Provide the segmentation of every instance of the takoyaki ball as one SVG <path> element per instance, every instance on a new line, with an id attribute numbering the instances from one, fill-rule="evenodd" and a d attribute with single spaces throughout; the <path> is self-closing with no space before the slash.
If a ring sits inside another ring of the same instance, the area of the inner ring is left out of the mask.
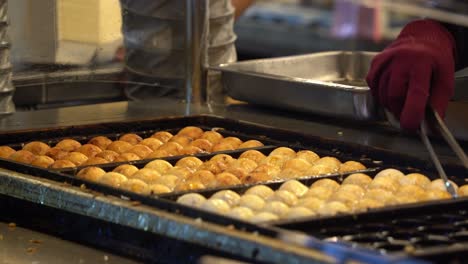
<path id="1" fill-rule="evenodd" d="M 183 149 L 184 147 L 178 143 L 176 142 L 168 142 L 164 144 L 157 150 L 163 150 L 168 152 L 170 154 L 168 155 L 175 156 L 180 155 L 180 153 Z"/>
<path id="2" fill-rule="evenodd" d="M 215 131 L 206 131 L 201 135 L 200 139 L 205 139 L 207 140 L 214 145 L 220 142 L 224 137 L 219 133 Z"/>
<path id="3" fill-rule="evenodd" d="M 128 142 L 118 140 L 113 142 L 107 146 L 107 150 L 110 150 L 116 152 L 120 154 L 124 153 L 131 149 L 133 145 Z"/>
<path id="4" fill-rule="evenodd" d="M 53 164 L 48 167 L 54 169 L 71 168 L 76 167 L 76 165 L 70 161 L 68 160 L 56 160 Z"/>
<path id="5" fill-rule="evenodd" d="M 308 162 L 305 160 L 296 158 L 292 158 L 294 159 L 287 160 L 284 164 L 282 168 L 283 170 L 286 169 L 292 169 L 300 171 L 303 175 L 304 174 L 312 169 L 312 165 Z"/>
<path id="6" fill-rule="evenodd" d="M 288 191 L 292 193 L 297 197 L 299 198 L 303 196 L 308 192 L 309 188 L 300 182 L 296 180 L 289 180 L 281 185 L 279 189 L 280 190 L 284 190 Z"/>
<path id="7" fill-rule="evenodd" d="M 187 137 L 185 136 L 179 135 L 175 135 L 168 141 L 171 142 L 175 142 L 181 145 L 182 146 L 187 146 L 192 142 L 192 138 Z"/>
<path id="8" fill-rule="evenodd" d="M 160 173 L 161 175 L 166 174 L 169 170 L 173 168 L 172 164 L 164 160 L 154 160 L 145 165 L 145 168 L 152 169 L 153 169 Z"/>
<path id="9" fill-rule="evenodd" d="M 341 173 L 356 171 L 365 170 L 366 168 L 362 163 L 354 161 L 348 161 L 340 165 L 339 170 L 340 174 Z"/>
<path id="10" fill-rule="evenodd" d="M 208 199 L 202 204 L 200 208 L 207 211 L 220 214 L 225 214 L 229 212 L 230 208 L 229 204 L 223 200 L 219 199 Z"/>
<path id="11" fill-rule="evenodd" d="M 233 218 L 241 220 L 248 220 L 252 217 L 254 216 L 254 212 L 249 208 L 245 207 L 234 207 L 236 208 L 232 208 L 227 214 L 227 216 Z"/>
<path id="12" fill-rule="evenodd" d="M 204 133 L 204 132 L 201 128 L 193 126 L 187 126 L 179 131 L 177 134 L 178 135 L 188 137 L 192 139 L 197 139 L 201 137 Z"/>
<path id="13" fill-rule="evenodd" d="M 302 159 L 310 163 L 310 164 L 314 164 L 316 161 L 320 159 L 319 154 L 318 156 L 315 152 L 308 150 L 300 150 L 302 151 L 298 151 L 295 158 Z"/>
<path id="14" fill-rule="evenodd" d="M 88 160 L 88 158 L 85 154 L 78 152 L 71 152 L 64 158 L 62 159 L 67 160 L 68 160 L 75 164 L 77 166 L 81 165 L 82 164 Z"/>
<path id="15" fill-rule="evenodd" d="M 328 188 L 324 186 L 317 186 L 310 188 L 304 196 L 304 198 L 307 197 L 307 198 L 311 197 L 319 199 L 324 201 L 329 199 L 334 192 L 335 190 Z"/>
<path id="16" fill-rule="evenodd" d="M 256 214 L 249 219 L 250 222 L 259 224 L 261 223 L 273 221 L 279 220 L 279 217 L 276 215 L 272 213 L 266 212 L 261 212 L 257 214 Z"/>
<path id="17" fill-rule="evenodd" d="M 275 149 L 268 155 L 271 156 L 279 156 L 283 157 L 284 160 L 292 159 L 296 157 L 296 153 L 293 149 L 286 147 L 280 147 Z"/>
<path id="18" fill-rule="evenodd" d="M 384 206 L 385 204 L 377 200 L 365 198 L 360 200 L 359 201 L 356 206 L 355 205 L 354 211 L 365 211 L 369 209 L 379 208 Z"/>
<path id="19" fill-rule="evenodd" d="M 317 213 L 320 215 L 327 216 L 333 216 L 338 214 L 342 214 L 351 212 L 350 208 L 343 203 L 338 201 L 331 201 L 324 204 L 319 208 Z"/>
<path id="20" fill-rule="evenodd" d="M 81 153 L 85 155 L 89 158 L 91 157 L 95 157 L 98 153 L 102 152 L 102 148 L 101 150 L 99 147 L 92 144 L 85 144 L 76 150 L 76 151 Z"/>
<path id="21" fill-rule="evenodd" d="M 337 192 L 348 192 L 353 194 L 357 196 L 357 197 L 361 197 L 364 195 L 365 191 L 363 188 L 357 185 L 351 184 L 347 184 L 345 185 L 341 185 Z"/>
<path id="22" fill-rule="evenodd" d="M 64 139 L 57 143 L 55 147 L 56 147 L 65 151 L 70 152 L 78 150 L 81 146 L 81 143 L 75 140 L 71 139 Z"/>
<path id="23" fill-rule="evenodd" d="M 101 158 L 102 158 L 108 161 L 109 162 L 113 162 L 120 154 L 114 151 L 109 150 L 105 150 L 101 152 L 95 155 L 97 156 L 94 157 Z"/>
<path id="24" fill-rule="evenodd" d="M 282 170 L 278 167 L 273 165 L 267 164 L 263 164 L 261 165 L 260 165 L 252 171 L 252 173 L 256 173 L 258 172 L 265 173 L 272 179 L 276 179 L 277 177 L 281 171 Z"/>
<path id="25" fill-rule="evenodd" d="M 446 199 L 450 199 L 453 197 L 446 191 L 437 189 L 433 189 L 431 190 L 427 190 L 426 193 L 426 199 L 429 200 L 439 200 Z M 466 195 L 462 195 L 458 194 L 461 196 L 465 196 Z M 461 189 L 460 187 L 459 191 Z"/>
<path id="26" fill-rule="evenodd" d="M 327 156 L 321 158 L 314 163 L 314 165 L 325 165 L 333 168 L 333 172 L 337 172 L 339 170 L 341 163 L 338 159 L 334 157 Z"/>
<path id="27" fill-rule="evenodd" d="M 142 141 L 143 139 L 143 138 L 136 134 L 132 133 L 128 133 L 123 135 L 119 138 L 120 141 L 124 141 L 130 143 L 131 145 L 135 145 Z"/>
<path id="28" fill-rule="evenodd" d="M 392 192 L 384 189 L 380 189 L 376 188 L 377 189 L 371 189 L 366 192 L 363 198 L 366 199 L 370 199 L 378 201 L 386 205 L 392 205 L 397 203 L 397 197 L 399 196 L 395 196 Z"/>
<path id="29" fill-rule="evenodd" d="M 113 172 L 116 172 L 122 174 L 127 177 L 129 178 L 133 176 L 135 173 L 139 171 L 139 170 L 136 166 L 128 164 L 123 164 L 113 169 Z"/>
<path id="30" fill-rule="evenodd" d="M 133 153 L 137 155 L 142 159 L 146 158 L 147 156 L 153 152 L 153 150 L 147 146 L 139 144 L 135 144 L 131 149 L 126 152 L 131 153 Z"/>
<path id="31" fill-rule="evenodd" d="M 268 201 L 279 201 L 284 203 L 288 205 L 289 206 L 294 206 L 298 201 L 298 200 L 297 196 L 293 193 L 289 191 L 285 190 L 277 190 L 274 195 L 269 198 L 268 197 Z"/>
<path id="32" fill-rule="evenodd" d="M 188 191 L 205 189 L 206 187 L 203 183 L 196 181 L 187 181 L 183 182 L 179 182 L 179 184 L 175 187 L 174 191 L 179 192 L 183 192 Z"/>
<path id="33" fill-rule="evenodd" d="M 143 168 L 132 174 L 131 178 L 139 179 L 143 181 L 148 184 L 158 183 L 160 178 L 162 177 L 160 173 L 153 169 Z"/>
<path id="34" fill-rule="evenodd" d="M 396 193 L 396 196 L 409 196 L 414 198 L 419 201 L 422 201 L 426 199 L 426 191 L 422 188 L 416 185 L 405 185 L 400 187 Z"/>
<path id="35" fill-rule="evenodd" d="M 163 131 L 159 132 L 157 132 L 152 135 L 151 137 L 159 140 L 164 143 L 168 142 L 173 136 L 171 133 Z"/>
<path id="36" fill-rule="evenodd" d="M 373 178 L 388 177 L 389 177 L 396 181 L 400 181 L 401 179 L 404 175 L 401 171 L 394 169 L 385 169 L 376 174 L 377 175 Z"/>
<path id="37" fill-rule="evenodd" d="M 408 196 L 396 196 L 395 199 L 395 204 L 405 204 L 416 203 L 417 201 L 414 197 Z"/>
<path id="38" fill-rule="evenodd" d="M 170 157 L 175 155 L 168 152 L 169 151 L 157 149 L 146 157 L 146 159 L 156 159 L 166 157 Z"/>
<path id="39" fill-rule="evenodd" d="M 157 183 L 162 184 L 168 187 L 172 190 L 182 181 L 178 177 L 174 175 L 167 174 L 160 177 Z"/>
<path id="40" fill-rule="evenodd" d="M 218 186 L 222 187 L 229 186 L 233 186 L 242 184 L 242 182 L 234 175 L 230 173 L 224 172 L 223 173 L 217 174 L 216 177 L 216 181 Z"/>
<path id="41" fill-rule="evenodd" d="M 331 190 L 334 191 L 339 190 L 337 189 L 341 186 L 336 181 L 329 179 L 322 179 L 315 182 L 311 185 L 311 188 L 318 187 L 323 187 Z"/>
<path id="42" fill-rule="evenodd" d="M 120 187 L 121 188 L 125 190 L 139 194 L 145 194 L 143 195 L 150 194 L 150 190 L 148 184 L 138 179 L 130 179 L 128 180 L 123 182 Z"/>
<path id="43" fill-rule="evenodd" d="M 340 202 L 344 204 L 350 208 L 353 208 L 360 198 L 359 196 L 351 192 L 336 192 L 329 198 L 328 202 L 332 201 L 336 201 Z"/>
<path id="44" fill-rule="evenodd" d="M 149 193 L 152 194 L 161 194 L 170 193 L 171 191 L 172 190 L 168 187 L 164 185 L 160 184 L 150 184 L 148 185 Z"/>
<path id="45" fill-rule="evenodd" d="M 25 150 L 20 150 L 15 152 L 8 157 L 8 159 L 21 163 L 30 164 L 33 162 L 36 157 L 34 154 L 29 151 Z"/>
<path id="46" fill-rule="evenodd" d="M 242 179 L 246 177 L 249 173 L 246 169 L 239 167 L 230 167 L 224 172 L 230 173 L 236 176 L 238 179 Z"/>
<path id="47" fill-rule="evenodd" d="M 266 157 L 265 155 L 257 150 L 249 150 L 242 153 L 239 158 L 244 158 L 249 159 L 257 163 L 258 164 L 260 164 Z"/>
<path id="48" fill-rule="evenodd" d="M 278 178 L 281 179 L 293 179 L 301 177 L 306 175 L 306 174 L 302 172 L 295 169 L 284 169 L 278 174 Z"/>
<path id="49" fill-rule="evenodd" d="M 235 150 L 236 149 L 231 143 L 227 142 L 222 142 L 222 141 L 216 144 L 212 147 L 212 152 L 216 152 L 227 151 Z"/>
<path id="50" fill-rule="evenodd" d="M 123 153 L 118 156 L 114 161 L 115 162 L 124 162 L 140 160 L 141 159 L 137 154 L 133 153 L 126 152 L 128 153 Z"/>
<path id="51" fill-rule="evenodd" d="M 59 160 L 67 156 L 69 152 L 68 152 L 56 147 L 52 147 L 54 148 L 51 148 L 47 151 L 46 156 L 48 156 L 55 160 Z"/>
<path id="52" fill-rule="evenodd" d="M 174 175 L 180 178 L 181 179 L 186 179 L 193 173 L 188 169 L 183 167 L 175 166 L 172 169 L 168 170 L 166 174 L 169 174 Z"/>
<path id="53" fill-rule="evenodd" d="M 249 208 L 254 211 L 259 211 L 263 209 L 265 205 L 265 201 L 260 197 L 256 195 L 250 194 L 246 194 L 242 195 L 239 201 L 239 206 L 245 207 Z"/>
<path id="54" fill-rule="evenodd" d="M 99 183 L 100 183 L 111 186 L 112 187 L 117 188 L 121 186 L 121 184 L 128 180 L 125 176 L 119 173 L 113 172 L 107 172 L 99 179 Z"/>
<path id="55" fill-rule="evenodd" d="M 311 176 L 326 175 L 332 174 L 337 172 L 337 170 L 335 166 L 328 164 L 314 164 L 308 172 L 307 170 L 307 174 Z"/>
<path id="56" fill-rule="evenodd" d="M 252 172 L 245 176 L 245 177 L 240 179 L 241 182 L 245 184 L 252 184 L 257 183 L 270 181 L 274 179 L 273 177 L 264 172 Z"/>
<path id="57" fill-rule="evenodd" d="M 199 170 L 188 176 L 189 177 L 185 180 L 190 181 L 196 181 L 200 182 L 208 188 L 212 187 L 216 187 L 217 183 L 216 182 L 216 177 L 211 171 L 205 170 Z"/>
<path id="58" fill-rule="evenodd" d="M 102 169 L 98 167 L 88 167 L 79 171 L 76 176 L 78 178 L 94 182 L 100 181 L 99 180 L 106 172 Z"/>
<path id="59" fill-rule="evenodd" d="M 461 186 L 458 190 L 458 195 L 461 196 L 468 196 L 468 185 L 465 185 Z"/>
<path id="60" fill-rule="evenodd" d="M 183 158 L 178 161 L 177 160 L 176 166 L 183 167 L 188 169 L 193 172 L 197 170 L 203 163 L 203 161 L 202 161 L 196 157 L 186 157 L 184 158 Z"/>
<path id="61" fill-rule="evenodd" d="M 185 194 L 181 196 L 177 199 L 177 203 L 193 207 L 200 207 L 207 199 L 203 196 L 199 194 L 195 193 L 188 193 L 190 194 Z"/>
<path id="62" fill-rule="evenodd" d="M 265 145 L 261 142 L 257 140 L 248 140 L 238 146 L 238 149 L 252 148 L 261 147 Z"/>
<path id="63" fill-rule="evenodd" d="M 254 170 L 254 169 L 258 167 L 257 163 L 255 161 L 245 158 L 240 158 L 236 160 L 235 160 L 230 164 L 229 168 L 240 168 L 244 169 L 248 172 L 250 172 Z"/>
<path id="64" fill-rule="evenodd" d="M 264 199 L 267 199 L 274 195 L 274 191 L 269 187 L 264 185 L 258 185 L 250 188 L 244 193 L 247 194 L 251 194 L 256 195 Z"/>
<path id="65" fill-rule="evenodd" d="M 210 199 L 219 199 L 223 200 L 229 204 L 229 206 L 233 207 L 238 205 L 241 198 L 240 195 L 233 191 L 229 190 L 223 190 L 217 192 L 210 197 Z"/>
<path id="66" fill-rule="evenodd" d="M 402 185 L 417 185 L 423 188 L 426 188 L 429 184 L 430 186 L 431 182 L 429 178 L 424 175 L 417 173 L 412 173 L 410 174 L 401 176 L 399 179 L 399 183 Z"/>
<path id="67" fill-rule="evenodd" d="M 233 136 L 229 137 L 226 137 L 221 140 L 220 143 L 227 143 L 231 145 L 236 149 L 240 147 L 239 146 L 243 143 L 239 138 L 235 137 L 231 137 Z"/>
<path id="68" fill-rule="evenodd" d="M 55 161 L 51 158 L 47 156 L 43 155 L 39 156 L 35 156 L 37 157 L 32 161 L 31 165 L 39 167 L 46 168 L 53 164 Z"/>
<path id="69" fill-rule="evenodd" d="M 290 209 L 288 205 L 280 201 L 267 201 L 265 205 L 262 210 L 262 212 L 268 212 L 279 216 L 280 218 L 287 215 Z"/>
<path id="70" fill-rule="evenodd" d="M 85 162 L 80 165 L 84 166 L 91 165 L 106 164 L 109 163 L 106 159 L 99 157 L 94 157 L 90 158 Z"/>
<path id="71" fill-rule="evenodd" d="M 445 191 L 447 190 L 444 181 L 441 179 L 438 179 L 434 180 L 428 185 L 426 187 L 427 190 L 440 190 Z M 457 192 L 459 188 L 457 184 L 452 181 L 449 180 L 449 181 L 454 188 L 456 192 Z"/>
<path id="72" fill-rule="evenodd" d="M 194 155 L 203 153 L 207 153 L 207 152 L 199 148 L 194 146 L 188 145 L 189 146 L 185 146 L 179 153 L 181 155 Z"/>
<path id="73" fill-rule="evenodd" d="M 209 160 L 214 162 L 223 164 L 226 167 L 228 167 L 236 160 L 229 155 L 225 154 L 218 154 L 214 156 Z"/>
<path id="74" fill-rule="evenodd" d="M 197 169 L 202 170 L 207 170 L 213 173 L 214 174 L 218 174 L 224 172 L 228 167 L 228 166 L 220 162 L 208 161 L 206 161 Z"/>
<path id="75" fill-rule="evenodd" d="M 311 197 L 307 197 L 305 198 L 299 199 L 298 204 L 297 202 L 296 206 L 304 207 L 309 209 L 315 212 L 316 211 L 325 203 L 325 201 L 317 198 Z"/>
<path id="76" fill-rule="evenodd" d="M 271 155 L 270 153 L 270 155 L 260 162 L 259 165 L 262 165 L 266 164 L 278 167 L 278 168 L 282 168 L 284 164 L 286 161 L 287 157 L 278 155 Z"/>
<path id="77" fill-rule="evenodd" d="M 45 155 L 50 148 L 50 146 L 42 142 L 38 141 L 34 141 L 25 145 L 22 149 L 25 150 L 29 151 L 35 155 Z"/>
<path id="78" fill-rule="evenodd" d="M 190 143 L 190 147 L 191 146 L 197 147 L 201 149 L 205 152 L 210 153 L 208 152 L 212 152 L 213 144 L 209 141 L 205 139 L 196 139 Z"/>
<path id="79" fill-rule="evenodd" d="M 103 136 L 98 136 L 93 138 L 88 141 L 88 144 L 90 144 L 94 145 L 98 147 L 102 150 L 106 150 L 108 145 L 110 145 L 112 142 L 112 140 L 107 137 Z"/>
<path id="80" fill-rule="evenodd" d="M 285 218 L 291 220 L 303 218 L 307 217 L 311 217 L 316 215 L 314 212 L 307 208 L 303 207 L 292 207 L 294 208 L 290 208 Z"/>
<path id="81" fill-rule="evenodd" d="M 148 138 L 147 138 L 141 141 L 139 144 L 147 146 L 153 150 L 154 151 L 158 149 L 158 148 L 164 144 L 163 142 L 155 138 L 150 138 L 152 137 Z"/>
<path id="82" fill-rule="evenodd" d="M 0 158 L 2 158 L 6 159 L 14 153 L 17 151 L 12 148 L 8 146 L 0 146 Z"/>
<path id="83" fill-rule="evenodd" d="M 363 187 L 361 188 L 365 188 L 372 182 L 372 178 L 369 176 L 365 174 L 361 173 L 354 173 L 356 174 L 352 174 L 345 178 L 343 182 L 342 181 L 342 185 L 351 184 L 357 185 Z"/>
<path id="84" fill-rule="evenodd" d="M 399 183 L 391 178 L 387 177 L 382 177 L 378 178 L 374 178 L 372 182 L 369 184 L 368 189 L 383 189 L 389 191 L 393 193 L 397 191 L 400 185 L 399 184 Z"/>

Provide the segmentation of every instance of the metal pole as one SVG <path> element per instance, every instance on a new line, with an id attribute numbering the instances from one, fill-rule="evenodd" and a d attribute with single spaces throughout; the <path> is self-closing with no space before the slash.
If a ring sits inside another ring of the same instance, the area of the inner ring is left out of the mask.
<path id="1" fill-rule="evenodd" d="M 200 104 L 204 102 L 206 97 L 205 72 L 204 64 L 206 53 L 206 46 L 205 35 L 207 32 L 207 6 L 208 0 L 186 0 L 186 43 L 185 41 L 186 54 L 186 115 L 190 114 L 191 104 Z"/>

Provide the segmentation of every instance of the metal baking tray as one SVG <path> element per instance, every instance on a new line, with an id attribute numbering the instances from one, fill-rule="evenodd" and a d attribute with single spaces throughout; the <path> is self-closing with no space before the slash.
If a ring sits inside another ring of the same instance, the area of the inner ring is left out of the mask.
<path id="1" fill-rule="evenodd" d="M 434 263 L 463 263 L 468 249 L 468 197 L 455 199 L 399 206 L 398 208 L 392 207 L 370 210 L 364 213 L 286 222 L 278 222 L 274 224 L 281 229 L 301 232 L 326 241 L 342 244 L 346 244 L 351 247 L 358 246 L 375 250 L 387 255 L 408 255 L 429 260 Z"/>
<path id="2" fill-rule="evenodd" d="M 238 131 L 238 128 L 232 123 L 229 129 L 214 124 L 212 125 L 203 121 L 203 118 L 191 117 L 193 118 L 167 118 L 159 120 L 143 120 L 132 122 L 112 123 L 93 125 L 69 127 L 70 131 L 66 128 L 56 128 L 40 130 L 26 131 L 20 131 L 8 133 L 0 133 L 0 145 L 7 145 L 19 151 L 27 142 L 39 140 L 51 146 L 63 139 L 74 139 L 83 144 L 85 144 L 92 138 L 96 136 L 106 136 L 112 140 L 116 140 L 122 135 L 126 133 L 134 133 L 144 138 L 148 137 L 154 133 L 160 131 L 166 131 L 175 134 L 181 129 L 186 126 L 193 125 L 199 127 L 205 131 L 215 129 L 221 134 L 226 137 L 233 136 L 245 141 L 252 139 L 257 139 L 266 145 L 264 147 L 250 148 L 249 149 L 258 149 L 267 148 L 275 143 L 261 136 L 251 136 Z M 146 163 L 153 159 L 144 159 L 135 161 L 106 163 L 104 167 L 116 167 L 119 165 L 129 163 L 132 164 Z M 188 155 L 167 157 L 168 160 L 177 160 Z M 203 153 L 190 156 L 201 157 L 211 155 Z M 219 152 L 213 152 L 217 154 L 226 153 L 236 153 L 236 151 L 227 151 Z M 65 169 L 46 169 L 57 171 L 70 170 L 71 168 L 63 168 Z M 84 166 L 72 168 L 74 170 L 82 168 Z M 244 151 L 248 149 L 241 149 Z"/>
<path id="3" fill-rule="evenodd" d="M 222 81 L 228 95 L 235 99 L 261 105 L 277 107 L 311 113 L 357 120 L 386 120 L 385 116 L 374 101 L 365 80 L 372 58 L 378 53 L 372 52 L 331 51 L 305 55 L 245 61 L 210 68 L 222 72 Z M 461 92 L 466 84 L 467 78 L 457 78 L 456 100 L 468 99 L 465 93 Z"/>

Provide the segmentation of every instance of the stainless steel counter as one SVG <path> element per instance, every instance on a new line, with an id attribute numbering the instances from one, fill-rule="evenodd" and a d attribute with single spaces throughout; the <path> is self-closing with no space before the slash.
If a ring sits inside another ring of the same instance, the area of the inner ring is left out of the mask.
<path id="1" fill-rule="evenodd" d="M 67 241 L 48 235 L 42 233 L 19 227 L 10 227 L 8 223 L 4 223 L 0 222 L 0 262 L 1 264 L 60 263 L 105 263 L 109 264 L 116 263 L 127 264 L 138 263 L 133 261 L 95 249 L 89 248 L 79 244 Z"/>

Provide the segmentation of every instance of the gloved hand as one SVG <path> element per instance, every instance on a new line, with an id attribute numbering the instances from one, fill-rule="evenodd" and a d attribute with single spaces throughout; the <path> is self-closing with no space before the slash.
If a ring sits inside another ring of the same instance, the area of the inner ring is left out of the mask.
<path id="1" fill-rule="evenodd" d="M 370 70 L 366 79 L 373 95 L 381 105 L 385 107 L 399 119 L 402 128 L 408 130 L 417 130 L 425 115 L 425 110 L 428 104 L 433 107 L 443 118 L 449 101 L 453 95 L 454 91 L 455 51 L 456 45 L 453 37 L 440 23 L 430 20 L 421 20 L 410 23 L 406 26 L 395 41 L 373 59 Z"/>

